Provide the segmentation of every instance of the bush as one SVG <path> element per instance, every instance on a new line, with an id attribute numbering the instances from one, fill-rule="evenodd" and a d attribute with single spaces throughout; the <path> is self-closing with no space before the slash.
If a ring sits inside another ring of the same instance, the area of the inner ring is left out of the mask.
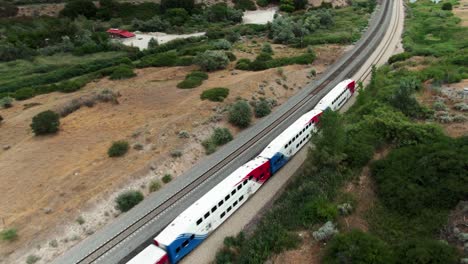
<path id="1" fill-rule="evenodd" d="M 92 18 L 96 16 L 97 10 L 97 9 L 93 2 L 88 0 L 74 0 L 66 3 L 64 8 L 60 13 L 61 16 L 67 16 L 65 17 L 75 18 L 79 16 L 80 15 L 84 16 L 87 18 Z"/>
<path id="2" fill-rule="evenodd" d="M 160 184 L 159 180 L 153 180 L 152 182 L 151 180 L 149 187 L 149 191 L 152 192 L 158 191 L 161 187 L 161 182 Z"/>
<path id="3" fill-rule="evenodd" d="M 13 4 L 9 2 L 4 1 L 0 1 L 0 18 L 13 17 L 17 15 L 18 11 L 18 7 L 17 7 Z"/>
<path id="4" fill-rule="evenodd" d="M 443 10 L 448 10 L 446 11 L 452 10 L 452 4 L 449 2 L 444 2 L 441 8 Z"/>
<path id="5" fill-rule="evenodd" d="M 227 143 L 233 139 L 233 137 L 228 128 L 215 128 L 214 132 L 212 136 L 212 139 L 215 144 L 219 146 Z"/>
<path id="6" fill-rule="evenodd" d="M 266 7 L 269 3 L 270 4 L 271 1 L 269 0 L 256 0 L 257 5 L 262 7 Z"/>
<path id="7" fill-rule="evenodd" d="M 165 174 L 162 179 L 162 180 L 165 184 L 169 183 L 172 179 L 172 178 L 171 174 Z"/>
<path id="8" fill-rule="evenodd" d="M 237 58 L 234 53 L 230 52 L 225 52 L 226 56 L 230 59 L 228 60 L 231 61 L 231 62 L 236 60 Z"/>
<path id="9" fill-rule="evenodd" d="M 219 51 L 208 50 L 203 53 L 200 54 L 195 57 L 195 64 L 199 65 L 203 70 L 208 71 L 213 71 L 219 69 L 224 69 L 229 63 L 229 59 L 224 52 L 220 51 Z"/>
<path id="10" fill-rule="evenodd" d="M 280 10 L 286 12 L 293 12 L 295 9 L 293 0 L 280 0 Z"/>
<path id="11" fill-rule="evenodd" d="M 430 239 L 418 239 L 404 242 L 397 247 L 396 254 L 397 263 L 412 264 L 426 263 L 437 264 L 458 264 L 458 255 L 456 249 L 450 246 L 439 241 L 434 240 Z"/>
<path id="12" fill-rule="evenodd" d="M 111 157 L 119 157 L 124 155 L 128 152 L 129 148 L 129 146 L 128 142 L 124 141 L 115 141 L 117 142 L 113 142 L 111 147 L 108 150 L 108 156 Z"/>
<path id="13" fill-rule="evenodd" d="M 212 5 L 205 9 L 204 12 L 204 17 L 210 22 L 231 22 L 238 23 L 242 21 L 242 18 L 243 14 L 242 10 L 239 10 L 228 7 L 226 3 L 218 3 L 213 5 Z"/>
<path id="14" fill-rule="evenodd" d="M 255 10 L 257 9 L 255 3 L 251 0 L 234 0 L 234 6 L 236 9 L 240 9 L 244 11 L 247 10 Z"/>
<path id="15" fill-rule="evenodd" d="M 264 53 L 272 55 L 274 54 L 272 47 L 270 43 L 264 43 L 262 47 L 262 48 L 261 52 Z"/>
<path id="16" fill-rule="evenodd" d="M 222 102 L 229 94 L 229 90 L 228 88 L 216 87 L 218 88 L 214 88 L 203 91 L 200 97 L 203 100 L 207 99 L 214 102 Z"/>
<path id="17" fill-rule="evenodd" d="M 207 80 L 209 77 L 207 73 L 199 71 L 193 71 L 190 73 L 185 77 L 192 78 L 198 78 L 203 80 Z"/>
<path id="18" fill-rule="evenodd" d="M 29 255 L 26 260 L 26 263 L 29 264 L 33 264 L 40 260 L 41 258 L 35 255 Z"/>
<path id="19" fill-rule="evenodd" d="M 256 117 L 259 118 L 266 116 L 271 113 L 271 105 L 267 101 L 263 99 L 264 100 L 257 101 L 254 108 L 255 114 Z"/>
<path id="20" fill-rule="evenodd" d="M 247 102 L 243 100 L 240 100 L 230 107 L 228 117 L 229 122 L 232 124 L 241 128 L 244 128 L 249 126 L 251 122 L 252 114 L 251 108 Z"/>
<path id="21" fill-rule="evenodd" d="M 162 0 L 161 3 L 161 7 L 163 10 L 175 8 L 182 8 L 190 12 L 195 6 L 195 0 Z"/>
<path id="22" fill-rule="evenodd" d="M 229 50 L 231 49 L 232 45 L 228 40 L 224 39 L 220 39 L 213 43 L 213 47 L 216 49 Z"/>
<path id="23" fill-rule="evenodd" d="M 130 190 L 125 192 L 121 194 L 116 198 L 117 208 L 119 210 L 122 212 L 126 212 L 128 211 L 143 200 L 144 198 L 143 194 L 139 191 Z"/>
<path id="24" fill-rule="evenodd" d="M 12 107 L 13 99 L 11 97 L 7 96 L 0 99 L 0 107 L 4 108 L 8 108 Z"/>
<path id="25" fill-rule="evenodd" d="M 35 135 L 40 135 L 56 133 L 59 129 L 60 124 L 59 115 L 52 111 L 49 110 L 42 112 L 33 117 L 31 125 L 30 125 Z"/>
<path id="26" fill-rule="evenodd" d="M 17 230 L 14 228 L 9 229 L 5 230 L 0 233 L 1 239 L 4 241 L 11 241 L 16 240 L 18 236 L 17 234 Z"/>
<path id="27" fill-rule="evenodd" d="M 328 245 L 325 252 L 325 256 L 322 262 L 326 264 L 343 263 L 362 263 L 385 264 L 392 263 L 395 261 L 387 244 L 372 235 L 356 230 L 350 232 L 345 234 L 340 234 L 334 237 Z"/>
<path id="28" fill-rule="evenodd" d="M 188 89 L 197 87 L 201 85 L 203 81 L 202 79 L 198 78 L 186 78 L 185 80 L 177 84 L 177 87 L 183 89 Z"/>
<path id="29" fill-rule="evenodd" d="M 122 64 L 117 67 L 116 67 L 112 73 L 109 78 L 112 80 L 128 79 L 129 78 L 135 77 L 136 75 L 131 67 L 127 65 L 123 64 Z"/>
<path id="30" fill-rule="evenodd" d="M 17 90 L 13 95 L 13 97 L 17 100 L 25 100 L 31 98 L 35 96 L 35 92 L 33 88 L 24 88 Z"/>
<path id="31" fill-rule="evenodd" d="M 205 149 L 206 154 L 209 155 L 215 152 L 217 148 L 216 144 L 214 142 L 210 137 L 209 139 L 202 141 L 202 145 Z"/>

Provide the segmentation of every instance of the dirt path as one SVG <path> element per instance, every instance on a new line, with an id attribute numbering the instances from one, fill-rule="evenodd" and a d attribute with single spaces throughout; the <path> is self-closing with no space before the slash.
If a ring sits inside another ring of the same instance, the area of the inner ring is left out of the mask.
<path id="1" fill-rule="evenodd" d="M 15 227 L 18 231 L 18 239 L 10 243 L 0 243 L 1 263 L 23 263 L 27 254 L 36 254 L 42 257 L 40 263 L 45 263 L 94 231 L 119 214 L 114 208 L 114 197 L 123 190 L 131 188 L 148 192 L 148 182 L 153 179 L 159 179 L 165 174 L 179 175 L 205 156 L 200 142 L 206 138 L 215 126 L 228 126 L 235 135 L 238 131 L 227 124 L 223 118 L 219 122 L 212 116 L 219 116 L 223 108 L 234 101 L 238 96 L 248 99 L 263 97 L 276 99 L 280 104 L 309 81 L 310 67 L 294 65 L 283 67 L 287 80 L 283 80 L 276 69 L 257 72 L 234 71 L 230 69 L 211 73 L 209 78 L 200 88 L 184 90 L 175 87 L 193 67 L 151 68 L 137 70 L 138 76 L 130 80 L 112 81 L 105 79 L 91 83 L 78 92 L 70 94 L 54 93 L 15 103 L 13 108 L 0 110 L 0 114 L 5 118 L 0 131 L 0 194 L 0 217 L 5 224 L 1 229 Z M 92 108 L 84 107 L 62 119 L 58 136 L 34 137 L 30 131 L 29 125 L 33 116 L 42 111 L 59 108 L 76 98 L 98 92 L 108 88 L 121 95 L 118 99 L 119 104 L 99 103 Z M 127 140 L 132 146 L 138 143 L 143 145 L 143 150 L 130 149 L 129 153 L 121 158 L 107 158 L 107 151 L 112 141 Z M 198 98 L 203 90 L 221 85 L 230 89 L 230 95 L 224 103 L 202 101 Z M 322 69 L 324 64 L 331 65 L 344 49 L 331 45 L 329 54 L 322 48 L 317 61 L 312 67 Z M 184 129 L 190 133 L 190 139 L 181 139 L 176 134 Z M 180 158 L 172 158 L 169 153 L 174 150 L 180 150 L 184 155 Z M 80 226 L 75 220 L 81 215 L 86 222 Z M 55 239 L 59 242 L 57 247 L 49 246 L 49 242 Z M 25 105 L 37 104 L 26 109 Z M 259 89 L 260 84 L 266 88 Z"/>

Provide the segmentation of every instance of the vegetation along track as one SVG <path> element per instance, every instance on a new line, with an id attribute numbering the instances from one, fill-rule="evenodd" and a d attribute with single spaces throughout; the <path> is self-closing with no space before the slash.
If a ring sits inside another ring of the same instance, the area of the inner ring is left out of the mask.
<path id="1" fill-rule="evenodd" d="M 177 201 L 189 193 L 198 186 L 220 170 L 238 156 L 245 152 L 249 147 L 270 133 L 273 129 L 292 115 L 299 109 L 308 104 L 313 97 L 323 90 L 341 74 L 352 62 L 356 60 L 367 47 L 372 44 L 377 46 L 378 42 L 373 39 L 380 35 L 381 28 L 375 27 L 371 33 L 367 37 L 357 48 L 353 50 L 351 56 L 345 60 L 342 64 L 310 93 L 273 122 L 266 128 L 238 148 L 219 163 L 211 168 L 195 180 L 183 188 L 159 206 L 153 209 L 138 220 L 128 226 L 120 232 L 110 239 L 90 252 L 84 257 L 74 263 L 91 263 L 98 259 L 103 255 L 135 232 L 167 209 Z M 388 14 L 391 0 L 385 0 L 384 9 L 380 15 L 377 24 L 382 26 Z M 360 66 L 369 56 L 362 56 L 360 61 L 352 68 L 348 72 L 347 76 L 351 76 L 358 70 Z M 370 48 L 369 54 L 375 49 Z"/>

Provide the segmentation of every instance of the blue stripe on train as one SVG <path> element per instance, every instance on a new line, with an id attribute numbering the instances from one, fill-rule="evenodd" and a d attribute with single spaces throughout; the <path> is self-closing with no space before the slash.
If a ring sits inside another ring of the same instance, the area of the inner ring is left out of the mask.
<path id="1" fill-rule="evenodd" d="M 277 152 L 270 160 L 270 166 L 271 174 L 273 174 L 275 173 L 288 162 L 288 158 L 286 156 L 279 152 Z"/>
<path id="2" fill-rule="evenodd" d="M 193 234 L 187 233 L 189 234 L 183 234 L 178 236 L 176 240 L 175 240 L 169 245 L 166 248 L 169 258 L 171 264 L 175 264 L 176 263 L 200 244 L 204 241 L 203 240 L 208 236 L 206 235 L 195 235 L 193 239 L 190 239 Z M 188 244 L 184 247 L 181 245 L 187 240 L 188 240 Z M 180 251 L 176 254 L 176 250 L 179 246 L 180 247 Z"/>

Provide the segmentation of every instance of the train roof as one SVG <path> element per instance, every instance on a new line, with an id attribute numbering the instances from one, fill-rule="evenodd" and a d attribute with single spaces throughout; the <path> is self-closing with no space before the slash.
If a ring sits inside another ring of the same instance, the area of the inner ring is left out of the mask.
<path id="1" fill-rule="evenodd" d="M 226 190 L 230 190 L 252 171 L 268 161 L 267 159 L 261 157 L 257 157 L 243 165 L 237 169 L 228 176 L 183 212 L 168 225 L 155 239 L 159 244 L 168 245 L 174 241 L 178 236 L 184 233 L 186 229 L 185 227 L 199 218 L 201 212 L 209 211 L 213 205 L 213 201 L 217 201 L 224 197 Z"/>
<path id="2" fill-rule="evenodd" d="M 126 263 L 129 264 L 152 264 L 159 263 L 160 260 L 165 257 L 166 253 L 165 251 L 158 247 L 152 244 L 151 244 L 142 251 L 128 262 Z"/>
<path id="3" fill-rule="evenodd" d="M 271 142 L 259 155 L 260 157 L 270 158 L 274 156 L 278 151 L 280 149 L 287 143 L 288 143 L 291 138 L 291 136 L 296 134 L 305 127 L 303 126 L 308 123 L 313 118 L 318 115 L 319 115 L 323 112 L 319 110 L 314 109 L 301 116 L 299 119 L 298 119 Z"/>
<path id="4" fill-rule="evenodd" d="M 316 109 L 324 111 L 332 104 L 333 100 L 337 98 L 344 90 L 348 89 L 348 85 L 355 82 L 351 79 L 347 79 L 339 83 L 328 93 L 321 99 L 314 109 Z"/>

